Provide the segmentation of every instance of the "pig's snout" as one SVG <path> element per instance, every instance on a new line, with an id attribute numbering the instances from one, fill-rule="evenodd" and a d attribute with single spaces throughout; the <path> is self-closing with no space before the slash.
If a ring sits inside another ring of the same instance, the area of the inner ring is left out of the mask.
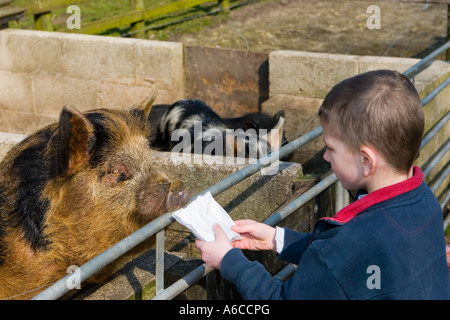
<path id="1" fill-rule="evenodd" d="M 153 219 L 162 214 L 180 208 L 186 204 L 189 199 L 188 194 L 183 184 L 179 181 L 174 181 L 172 182 L 167 182 L 148 185 L 141 191 L 138 197 L 138 214 L 147 219 Z"/>
<path id="2" fill-rule="evenodd" d="M 184 186 L 180 181 L 176 181 L 171 183 L 169 191 L 166 197 L 165 206 L 165 210 L 166 212 L 175 210 L 182 207 L 183 206 L 187 203 L 189 199 L 188 194 Z"/>

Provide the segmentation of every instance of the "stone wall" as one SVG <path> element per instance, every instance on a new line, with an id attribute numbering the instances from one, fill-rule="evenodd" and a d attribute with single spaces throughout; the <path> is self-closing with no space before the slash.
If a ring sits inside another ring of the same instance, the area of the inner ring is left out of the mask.
<path id="1" fill-rule="evenodd" d="M 151 91 L 153 82 L 158 85 L 159 93 L 156 103 L 170 103 L 175 99 L 183 99 L 184 95 L 183 44 L 108 37 L 8 29 L 0 30 L 0 131 L 28 134 L 56 120 L 64 105 L 71 105 L 81 110 L 85 110 L 104 107 L 111 108 L 126 108 L 144 99 Z"/>

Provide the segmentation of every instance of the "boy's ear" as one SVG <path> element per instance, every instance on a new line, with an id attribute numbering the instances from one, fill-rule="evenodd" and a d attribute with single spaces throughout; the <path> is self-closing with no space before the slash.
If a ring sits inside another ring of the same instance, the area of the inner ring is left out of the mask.
<path id="1" fill-rule="evenodd" d="M 362 146 L 360 149 L 360 153 L 362 172 L 365 177 L 370 176 L 375 170 L 377 163 L 377 154 L 374 149 L 369 146 Z"/>

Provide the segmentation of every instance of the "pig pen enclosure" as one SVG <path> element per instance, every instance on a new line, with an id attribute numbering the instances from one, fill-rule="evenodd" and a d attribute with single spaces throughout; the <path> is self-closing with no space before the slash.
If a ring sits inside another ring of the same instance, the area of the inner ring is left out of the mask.
<path id="1" fill-rule="evenodd" d="M 179 174 L 191 197 L 209 191 L 234 219 L 248 218 L 305 232 L 310 230 L 318 218 L 332 215 L 350 201 L 348 195 L 322 158 L 323 147 L 317 111 L 323 98 L 333 85 L 344 79 L 369 70 L 392 69 L 403 73 L 412 79 L 421 97 L 426 117 L 426 123 L 421 155 L 417 162 L 445 212 L 448 212 L 450 171 L 449 139 L 450 65 L 445 61 L 434 61 L 436 56 L 449 48 L 449 43 L 423 60 L 418 59 L 317 53 L 284 50 L 265 53 L 228 49 L 186 46 L 180 43 L 34 31 L 5 29 L 0 32 L 0 149 L 2 158 L 11 146 L 43 126 L 56 121 L 63 105 L 72 105 L 83 111 L 95 108 L 127 108 L 146 97 L 156 82 L 160 90 L 155 104 L 170 104 L 180 99 L 193 98 L 204 100 L 220 115 L 225 117 L 238 116 L 251 112 L 262 111 L 272 115 L 283 109 L 286 115 L 285 134 L 291 143 L 269 156 L 269 164 L 281 154 L 293 153 L 290 162 L 281 162 L 275 175 L 262 175 L 262 161 L 252 164 L 232 163 L 207 165 L 202 160 L 179 164 L 166 152 L 156 152 L 152 160 Z M 173 221 L 169 213 L 156 219 L 51 286 L 34 298 L 39 299 L 200 299 L 240 298 L 238 294 L 214 272 L 203 264 L 193 246 L 193 237 L 184 227 Z M 81 291 L 67 285 L 77 276 L 81 282 L 146 239 L 156 235 L 156 246 L 143 254 L 131 257 L 128 263 L 99 286 L 82 286 Z M 252 259 L 257 259 L 273 274 L 285 280 L 295 270 L 295 266 L 282 264 L 270 253 L 245 253 Z M 154 107 L 150 120 L 157 122 L 161 114 Z"/>

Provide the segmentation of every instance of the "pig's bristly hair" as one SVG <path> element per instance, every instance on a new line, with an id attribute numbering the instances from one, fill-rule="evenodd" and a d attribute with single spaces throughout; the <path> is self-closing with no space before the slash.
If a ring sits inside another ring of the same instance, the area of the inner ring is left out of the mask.
<path id="1" fill-rule="evenodd" d="M 1 217 L 3 221 L 0 221 L 4 227 L 21 228 L 23 231 L 23 236 L 30 244 L 33 249 L 45 249 L 49 242 L 43 235 L 45 214 L 49 207 L 49 200 L 42 196 L 41 192 L 49 180 L 55 178 L 57 173 L 55 159 L 46 157 L 45 152 L 47 147 L 47 143 L 53 131 L 50 127 L 41 131 L 32 137 L 25 140 L 16 147 L 15 158 L 12 159 L 9 169 L 2 165 L 0 171 L 2 175 L 1 183 L 4 188 L 3 196 L 5 197 L 1 209 Z M 11 190 L 17 190 L 12 193 Z"/>
<path id="2" fill-rule="evenodd" d="M 147 121 L 151 111 L 153 104 L 157 97 L 158 93 L 158 87 L 156 83 L 154 83 L 153 86 L 151 94 L 145 99 L 143 101 L 132 106 L 130 109 L 138 109 L 143 111 L 143 117 L 144 121 Z"/>

